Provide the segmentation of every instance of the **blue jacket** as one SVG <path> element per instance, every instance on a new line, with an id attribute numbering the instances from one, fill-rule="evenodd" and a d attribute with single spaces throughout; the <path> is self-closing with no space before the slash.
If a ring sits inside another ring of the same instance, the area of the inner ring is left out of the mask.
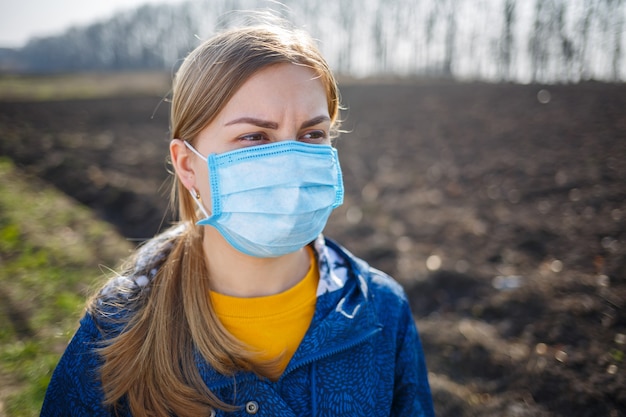
<path id="1" fill-rule="evenodd" d="M 197 365 L 207 386 L 223 400 L 242 407 L 232 414 L 217 410 L 217 416 L 321 417 L 354 416 L 434 416 L 431 396 L 422 349 L 407 299 L 401 287 L 388 276 L 372 268 L 335 243 L 321 237 L 314 243 L 320 266 L 320 279 L 316 309 L 309 329 L 280 379 L 274 382 L 246 373 L 240 373 L 234 378 L 221 376 L 206 362 L 199 358 Z M 88 314 L 83 317 L 77 331 L 54 372 L 46 394 L 41 416 L 112 416 L 111 412 L 102 405 L 102 392 L 97 373 L 99 360 L 93 349 L 102 336 L 95 322 L 101 319 Z M 119 287 L 121 279 L 130 288 L 140 288 L 148 283 L 168 251 L 167 240 L 156 238 L 141 251 L 135 272 L 128 277 L 118 278 L 101 293 L 101 297 L 114 296 L 109 290 Z"/>

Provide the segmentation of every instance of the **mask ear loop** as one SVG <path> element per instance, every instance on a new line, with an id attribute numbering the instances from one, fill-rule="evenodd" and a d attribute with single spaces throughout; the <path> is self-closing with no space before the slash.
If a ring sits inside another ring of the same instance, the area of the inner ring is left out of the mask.
<path id="1" fill-rule="evenodd" d="M 207 160 L 207 158 L 197 151 L 188 141 L 184 141 L 185 146 L 189 149 L 206 162 Z"/>
<path id="2" fill-rule="evenodd" d="M 204 214 L 205 218 L 209 218 L 210 216 L 203 204 L 199 192 L 192 187 L 192 188 L 188 190 L 198 207 L 202 212 Z M 205 161 L 208 159 L 198 152 L 188 141 L 184 141 L 185 146 L 193 152 L 198 156 Z"/>
<path id="3" fill-rule="evenodd" d="M 192 189 L 188 190 L 190 194 L 196 203 L 196 204 L 203 214 L 204 214 L 205 218 L 209 218 L 210 216 L 203 204 L 199 192 L 192 187 Z"/>

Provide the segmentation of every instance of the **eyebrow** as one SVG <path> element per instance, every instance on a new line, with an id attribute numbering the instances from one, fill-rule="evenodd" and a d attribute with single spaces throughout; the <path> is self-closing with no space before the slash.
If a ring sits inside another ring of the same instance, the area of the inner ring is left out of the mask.
<path id="1" fill-rule="evenodd" d="M 330 121 L 329 117 L 325 115 L 321 115 L 304 122 L 301 126 L 301 128 L 307 128 L 325 122 Z"/>
<path id="2" fill-rule="evenodd" d="M 273 122 L 260 119 L 252 117 L 241 117 L 228 122 L 223 125 L 228 126 L 238 124 L 249 124 L 268 129 L 277 130 L 279 126 L 278 123 Z M 313 118 L 302 123 L 301 128 L 307 128 L 327 121 L 331 121 L 329 117 L 325 115 L 321 115 Z"/>

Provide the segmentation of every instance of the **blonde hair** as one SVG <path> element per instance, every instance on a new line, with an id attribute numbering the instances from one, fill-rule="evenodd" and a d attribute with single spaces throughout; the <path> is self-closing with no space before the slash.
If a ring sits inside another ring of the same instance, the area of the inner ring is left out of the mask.
<path id="1" fill-rule="evenodd" d="M 142 291 L 134 300 L 132 308 L 117 306 L 133 312 L 120 324 L 125 329 L 120 334 L 107 340 L 99 352 L 103 360 L 100 373 L 106 403 L 116 408 L 125 401 L 134 417 L 176 415 L 180 417 L 208 415 L 212 409 L 235 410 L 233 406 L 224 403 L 205 385 L 195 364 L 194 353 L 198 352 L 216 371 L 224 375 L 232 375 L 240 369 L 275 378 L 275 364 L 257 361 L 255 353 L 250 351 L 224 329 L 214 312 L 208 295 L 210 284 L 202 248 L 202 227 L 196 226 L 197 216 L 194 201 L 177 177 L 172 188 L 172 201 L 177 201 L 180 221 L 186 225 L 183 234 L 172 240 L 172 249 L 146 291 Z M 288 63 L 309 67 L 317 73 L 326 89 L 329 114 L 334 128 L 338 128 L 339 94 L 334 77 L 310 36 L 304 32 L 275 25 L 262 25 L 226 31 L 206 41 L 187 56 L 174 79 L 171 114 L 171 136 L 192 142 L 200 131 L 213 120 L 243 83 L 259 70 L 275 64 Z M 88 307 L 91 313 L 106 316 L 97 296 Z"/>

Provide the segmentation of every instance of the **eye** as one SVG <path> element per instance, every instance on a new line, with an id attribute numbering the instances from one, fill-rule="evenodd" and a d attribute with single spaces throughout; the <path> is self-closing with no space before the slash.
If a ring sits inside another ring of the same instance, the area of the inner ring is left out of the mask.
<path id="1" fill-rule="evenodd" d="M 238 141 L 247 142 L 260 142 L 269 140 L 269 138 L 263 133 L 258 132 L 256 133 L 252 133 L 243 135 L 238 137 L 237 139 Z"/>
<path id="2" fill-rule="evenodd" d="M 321 130 L 314 130 L 306 133 L 299 138 L 300 140 L 310 142 L 319 142 L 323 141 L 327 139 L 327 135 L 325 131 Z"/>

